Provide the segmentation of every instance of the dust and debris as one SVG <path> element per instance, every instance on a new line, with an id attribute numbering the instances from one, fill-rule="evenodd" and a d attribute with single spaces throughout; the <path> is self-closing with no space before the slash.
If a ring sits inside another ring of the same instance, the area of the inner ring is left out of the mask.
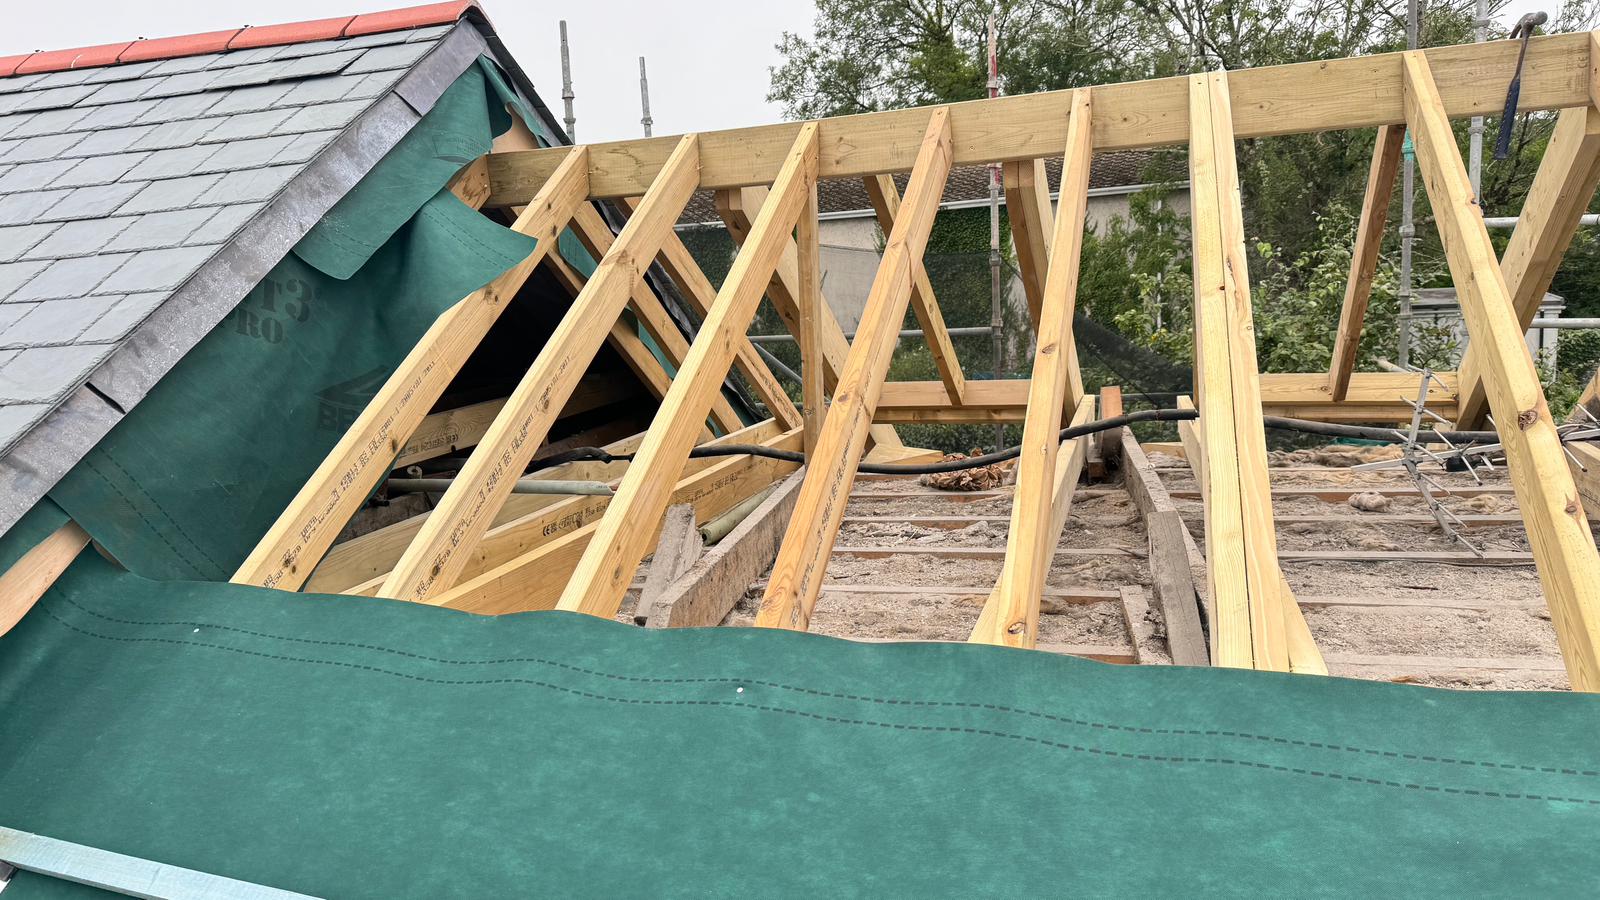
<path id="1" fill-rule="evenodd" d="M 1000 486 L 1015 484 L 1015 460 L 975 468 L 939 473 L 923 474 L 917 481 L 922 485 L 946 491 L 971 491 L 990 490 Z M 974 449 L 967 454 L 955 453 L 944 456 L 942 461 L 960 461 L 983 456 L 982 450 Z"/>
<path id="2" fill-rule="evenodd" d="M 1347 502 L 1351 508 L 1365 512 L 1388 512 L 1393 505 L 1390 497 L 1374 492 L 1368 491 L 1351 495 Z"/>

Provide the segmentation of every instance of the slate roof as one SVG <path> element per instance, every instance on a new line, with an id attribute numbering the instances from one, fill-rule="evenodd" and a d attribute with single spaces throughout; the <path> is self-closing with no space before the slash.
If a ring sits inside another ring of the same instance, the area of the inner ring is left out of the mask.
<path id="1" fill-rule="evenodd" d="M 1091 190 L 1134 186 L 1155 182 L 1181 182 L 1187 179 L 1182 158 L 1169 153 L 1134 150 L 1097 153 L 1092 161 L 1089 186 Z M 818 210 L 823 216 L 853 213 L 871 214 L 872 207 L 861 179 L 831 179 L 818 182 Z M 954 167 L 948 176 L 941 203 L 947 205 L 987 201 L 990 175 L 988 165 Z M 696 191 L 678 221 L 679 226 L 710 223 L 721 224 L 711 191 Z M 1046 167 L 1051 193 L 1058 191 L 1061 175 L 1062 157 L 1046 158 Z M 898 175 L 895 180 L 903 192 L 908 176 Z"/>
<path id="2" fill-rule="evenodd" d="M 498 57 L 525 84 L 472 0 L 366 15 L 0 58 L 0 534 L 78 460 L 293 247 L 294 243 L 414 125 L 450 83 L 482 53 Z"/>

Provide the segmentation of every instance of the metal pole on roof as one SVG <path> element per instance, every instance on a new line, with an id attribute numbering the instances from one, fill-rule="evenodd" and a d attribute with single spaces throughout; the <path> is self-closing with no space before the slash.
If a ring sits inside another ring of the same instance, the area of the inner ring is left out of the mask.
<path id="1" fill-rule="evenodd" d="M 989 261 L 991 273 L 991 329 L 993 379 L 1000 380 L 1004 366 L 1004 348 L 999 213 L 999 200 L 1001 180 L 1001 168 L 999 164 L 991 164 L 989 168 L 989 189 L 990 233 Z M 987 19 L 987 61 L 988 69 L 987 92 L 989 99 L 998 98 L 1000 85 L 998 74 L 997 43 L 997 25 L 995 16 L 992 12 Z M 1004 424 L 995 424 L 995 446 L 997 450 L 1005 446 Z"/>
<path id="2" fill-rule="evenodd" d="M 1470 138 L 1469 151 L 1469 177 L 1475 197 L 1480 194 L 1484 124 L 1484 116 L 1473 116 L 1469 129 Z M 1474 25 L 1475 29 L 1474 43 L 1483 43 L 1487 37 L 1486 28 L 1489 23 L 1488 14 L 1488 0 L 1476 0 Z"/>
<path id="3" fill-rule="evenodd" d="M 1414 192 L 1415 162 L 1412 139 L 1408 132 L 1405 139 L 1403 153 L 1402 221 L 1400 227 L 1401 249 L 1398 325 L 1397 362 L 1403 368 L 1408 366 L 1411 337 L 1412 299 L 1412 251 L 1415 234 L 1414 215 Z M 1407 49 L 1416 49 L 1418 42 L 1419 15 L 1418 0 L 1407 0 Z"/>
<path id="4" fill-rule="evenodd" d="M 570 140 L 576 143 L 574 107 L 575 96 L 572 85 L 567 26 L 567 21 L 562 19 L 559 23 L 560 43 L 560 55 L 562 75 L 562 98 L 564 105 L 564 121 L 567 134 Z"/>
<path id="5" fill-rule="evenodd" d="M 650 109 L 645 57 L 641 56 L 639 60 L 639 72 L 642 110 L 643 114 L 641 121 L 645 137 L 652 137 L 652 120 Z"/>

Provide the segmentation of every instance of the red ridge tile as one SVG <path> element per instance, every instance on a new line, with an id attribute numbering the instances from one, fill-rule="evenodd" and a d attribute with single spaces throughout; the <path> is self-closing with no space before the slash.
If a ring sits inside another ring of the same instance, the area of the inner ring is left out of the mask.
<path id="1" fill-rule="evenodd" d="M 354 15 L 301 22 L 245 28 L 239 31 L 228 46 L 230 50 L 282 45 L 334 39 L 341 36 L 345 27 L 354 20 Z"/>
<path id="2" fill-rule="evenodd" d="M 22 54 L 12 56 L 0 57 L 0 77 L 8 77 L 15 73 L 16 69 L 29 58 L 33 54 Z"/>
<path id="3" fill-rule="evenodd" d="M 243 29 L 230 30 L 156 39 L 135 41 L 117 58 L 117 62 L 124 63 L 198 55 L 222 52 L 228 48 L 229 42 Z"/>
<path id="4" fill-rule="evenodd" d="M 34 53 L 18 66 L 15 74 L 25 74 L 109 65 L 115 63 L 122 52 L 134 42 L 128 41 L 114 44 Z"/>
<path id="5" fill-rule="evenodd" d="M 478 6 L 475 0 L 450 0 L 452 1 L 359 15 L 345 28 L 343 36 L 348 37 L 398 30 L 453 23 L 469 10 Z"/>

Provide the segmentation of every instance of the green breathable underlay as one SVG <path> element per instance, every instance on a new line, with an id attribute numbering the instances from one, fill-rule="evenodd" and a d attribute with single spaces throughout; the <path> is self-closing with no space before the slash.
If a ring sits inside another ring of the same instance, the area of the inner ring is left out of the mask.
<path id="1" fill-rule="evenodd" d="M 0 645 L 0 825 L 275 887 L 332 897 L 1269 895 L 1594 896 L 1600 886 L 1600 700 L 1582 695 L 1456 692 L 1336 679 L 1221 670 L 1114 666 L 1041 653 L 956 644 L 872 645 L 759 629 L 649 630 L 552 611 L 490 618 L 381 599 L 296 595 L 231 585 L 147 582 L 87 554 Z M 78 889 L 21 875 L 15 897 L 60 896 Z"/>

